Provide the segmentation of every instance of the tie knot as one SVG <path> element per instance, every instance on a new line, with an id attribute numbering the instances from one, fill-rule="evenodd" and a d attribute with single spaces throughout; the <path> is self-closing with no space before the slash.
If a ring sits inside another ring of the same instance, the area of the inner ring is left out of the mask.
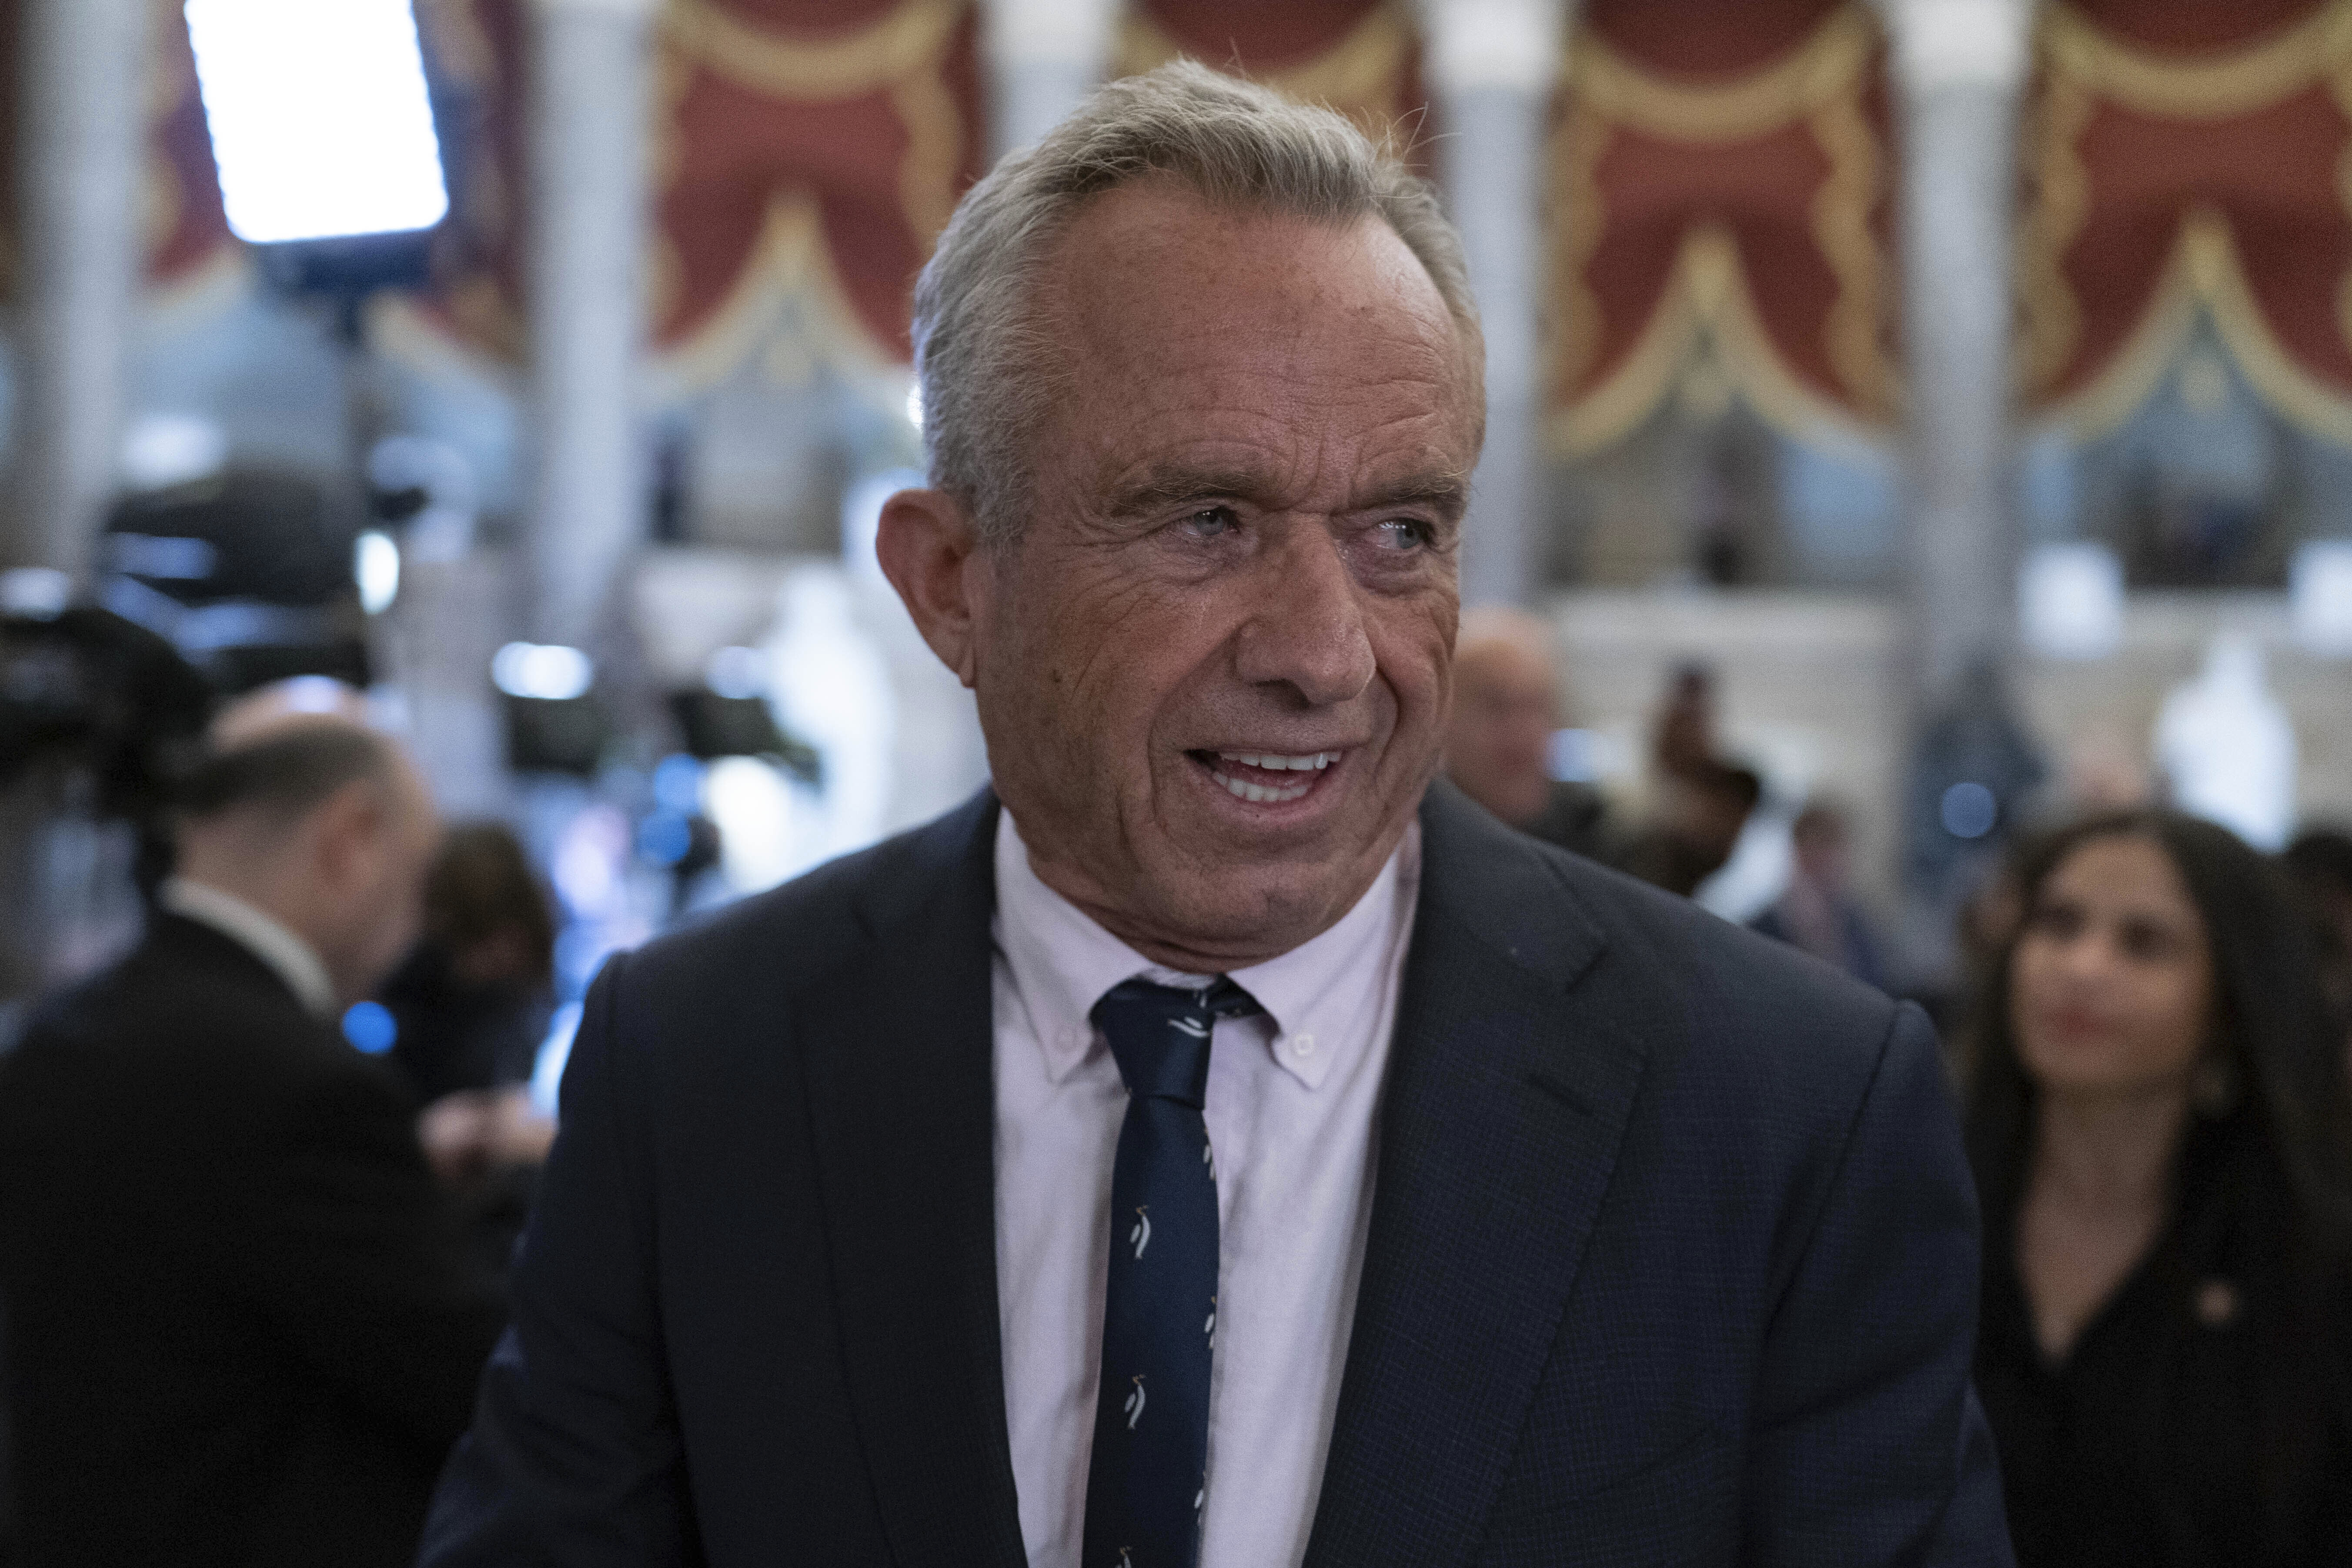
<path id="1" fill-rule="evenodd" d="M 1215 1018 L 1250 1016 L 1262 1010 L 1247 992 L 1225 977 L 1205 988 L 1193 991 L 1133 979 L 1112 988 L 1093 1008 L 1092 1019 L 1104 1034 L 1131 1097 L 1171 1100 L 1198 1110 L 1204 1102 L 1212 1031 Z"/>

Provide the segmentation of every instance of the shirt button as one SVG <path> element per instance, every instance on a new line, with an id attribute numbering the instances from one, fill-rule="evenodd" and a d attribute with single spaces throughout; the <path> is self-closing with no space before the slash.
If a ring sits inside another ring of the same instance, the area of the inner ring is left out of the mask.
<path id="1" fill-rule="evenodd" d="M 1316 1037 L 1311 1032 L 1302 1032 L 1293 1036 L 1289 1041 L 1290 1048 L 1295 1055 L 1303 1058 L 1311 1056 L 1316 1048 Z"/>

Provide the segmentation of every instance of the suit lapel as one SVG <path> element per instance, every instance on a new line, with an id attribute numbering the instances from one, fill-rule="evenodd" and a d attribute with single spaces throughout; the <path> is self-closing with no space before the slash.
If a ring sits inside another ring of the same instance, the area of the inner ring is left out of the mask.
<path id="1" fill-rule="evenodd" d="M 878 877 L 863 915 L 871 938 L 863 952 L 799 1002 L 808 1101 L 836 1286 L 845 1363 L 886 1531 L 900 1563 L 960 1562 L 1018 1566 L 1024 1560 L 1004 1410 L 993 1232 L 993 1113 L 990 931 L 996 803 L 984 796 L 915 842 L 919 863 Z"/>
<path id="2" fill-rule="evenodd" d="M 1644 1061 L 1642 1045 L 1573 988 L 1602 950 L 1602 939 L 1542 854 L 1439 784 L 1423 805 L 1423 876 L 1382 1107 L 1373 1213 L 1341 1393 L 1307 1562 L 1310 1568 L 1367 1568 L 1386 1563 L 1435 1568 L 1466 1560 L 1497 1491 L 1557 1330 L 1621 1141 Z"/>

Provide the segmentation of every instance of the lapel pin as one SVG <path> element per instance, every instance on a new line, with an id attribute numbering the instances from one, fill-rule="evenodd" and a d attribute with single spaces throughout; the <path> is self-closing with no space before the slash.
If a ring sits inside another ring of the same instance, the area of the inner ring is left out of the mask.
<path id="1" fill-rule="evenodd" d="M 2242 1304 L 2240 1293 L 2235 1285 L 2226 1279 L 2213 1278 L 2203 1281 L 2198 1288 L 2192 1301 L 2197 1321 L 2205 1327 L 2217 1329 L 2228 1326 L 2239 1314 Z"/>

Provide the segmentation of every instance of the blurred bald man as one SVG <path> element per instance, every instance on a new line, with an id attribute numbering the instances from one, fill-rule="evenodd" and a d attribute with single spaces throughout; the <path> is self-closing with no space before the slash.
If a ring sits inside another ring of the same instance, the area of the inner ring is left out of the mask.
<path id="1" fill-rule="evenodd" d="M 231 712 L 178 796 L 177 863 L 139 948 L 107 973 L 42 1005 L 0 1067 L 0 1275 L 10 1328 L 7 1392 L 16 1424 L 22 1529 L 33 1563 L 405 1564 L 413 1555 L 432 1479 L 468 1414 L 474 1380 L 504 1318 L 418 1145 L 415 1106 L 390 1068 L 352 1049 L 336 1027 L 341 1011 L 369 992 L 413 942 L 437 826 L 423 781 L 395 746 L 330 706 L 263 704 Z"/>
<path id="2" fill-rule="evenodd" d="M 1601 857 L 1606 826 L 1605 803 L 1589 785 L 1555 780 L 1550 770 L 1551 738 L 1563 723 L 1561 687 L 1550 632 L 1540 619 L 1521 611 L 1487 607 L 1464 616 L 1454 656 L 1455 696 L 1444 744 L 1445 767 L 1452 781 L 1478 804 L 1508 825 L 1574 853 Z"/>

